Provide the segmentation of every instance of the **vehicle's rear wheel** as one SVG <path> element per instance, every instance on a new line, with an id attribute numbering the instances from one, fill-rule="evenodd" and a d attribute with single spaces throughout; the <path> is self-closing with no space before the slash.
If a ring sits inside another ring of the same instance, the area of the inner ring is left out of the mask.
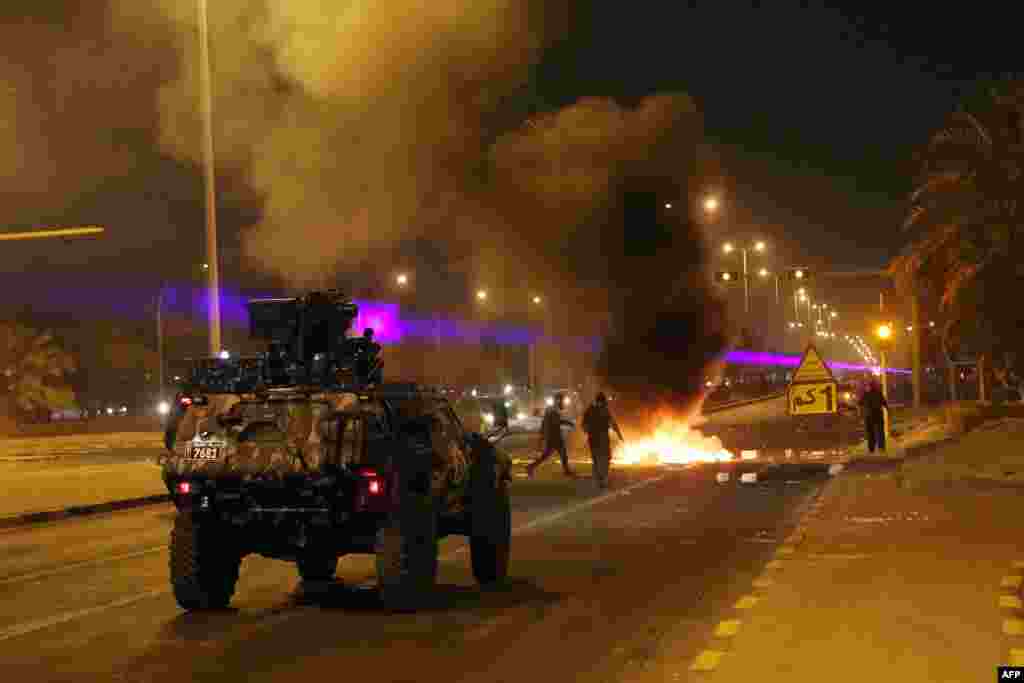
<path id="1" fill-rule="evenodd" d="M 475 578 L 482 586 L 501 582 L 507 577 L 510 556 L 511 538 L 511 508 L 508 482 L 500 476 L 496 458 L 493 452 L 486 452 L 481 454 L 474 466 L 471 483 L 470 526 L 470 546 L 472 567 Z"/>
<path id="2" fill-rule="evenodd" d="M 430 489 L 430 472 L 410 473 L 398 476 L 399 500 L 397 508 L 377 533 L 375 552 L 381 601 L 389 609 L 404 611 L 420 608 L 429 597 L 436 580 L 438 561 L 438 518 Z"/>
<path id="3" fill-rule="evenodd" d="M 174 595 L 180 607 L 187 610 L 222 609 L 229 605 L 238 579 L 242 556 L 224 534 L 219 533 L 219 524 L 199 524 L 189 510 L 178 511 L 171 533 L 169 548 L 170 577 Z"/>

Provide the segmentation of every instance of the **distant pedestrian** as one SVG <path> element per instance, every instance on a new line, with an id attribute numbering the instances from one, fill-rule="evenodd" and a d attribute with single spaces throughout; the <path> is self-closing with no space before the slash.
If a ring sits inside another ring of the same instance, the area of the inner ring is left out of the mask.
<path id="1" fill-rule="evenodd" d="M 565 404 L 565 395 L 559 392 L 554 398 L 552 405 L 548 407 L 544 414 L 541 427 L 541 445 L 542 453 L 539 458 L 527 466 L 527 473 L 530 478 L 534 477 L 535 470 L 553 453 L 557 451 L 561 460 L 564 474 L 568 477 L 576 477 L 569 465 L 566 443 L 561 430 L 562 426 L 576 427 L 572 422 L 563 418 L 561 412 Z"/>
<path id="2" fill-rule="evenodd" d="M 889 406 L 878 382 L 873 379 L 861 398 L 860 403 L 865 423 L 868 451 L 872 453 L 877 449 L 884 453 L 886 449 L 885 413 Z"/>
<path id="3" fill-rule="evenodd" d="M 586 432 L 593 465 L 593 478 L 599 488 L 607 489 L 611 459 L 610 430 L 614 430 L 621 442 L 625 441 L 620 429 L 608 407 L 607 398 L 604 393 L 598 393 L 593 404 L 586 409 L 583 418 L 583 428 Z"/>

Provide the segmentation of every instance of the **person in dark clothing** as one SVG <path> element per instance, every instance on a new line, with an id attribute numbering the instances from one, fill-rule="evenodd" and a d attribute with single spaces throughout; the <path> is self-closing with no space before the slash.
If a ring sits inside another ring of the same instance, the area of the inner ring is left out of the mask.
<path id="1" fill-rule="evenodd" d="M 565 396 L 559 392 L 554 398 L 553 405 L 548 407 L 544 415 L 541 427 L 541 441 L 542 455 L 536 460 L 527 466 L 527 473 L 530 478 L 534 477 L 535 470 L 553 453 L 557 451 L 561 459 L 564 474 L 568 477 L 575 477 L 574 473 L 569 466 L 567 450 L 564 438 L 561 431 L 562 424 L 571 428 L 575 426 L 572 422 L 563 418 L 560 411 L 564 408 Z"/>
<path id="2" fill-rule="evenodd" d="M 865 422 L 865 428 L 867 439 L 868 450 L 871 454 L 877 449 L 884 452 L 886 447 L 885 420 L 885 412 L 888 408 L 887 402 L 877 381 L 872 381 L 860 400 L 860 404 Z"/>
<path id="3" fill-rule="evenodd" d="M 604 393 L 598 393 L 593 404 L 586 409 L 583 418 L 583 428 L 586 432 L 593 465 L 593 478 L 599 488 L 608 488 L 608 481 L 611 458 L 611 448 L 609 430 L 614 430 L 620 441 L 625 442 L 624 438 L 618 425 L 608 408 L 607 399 Z"/>

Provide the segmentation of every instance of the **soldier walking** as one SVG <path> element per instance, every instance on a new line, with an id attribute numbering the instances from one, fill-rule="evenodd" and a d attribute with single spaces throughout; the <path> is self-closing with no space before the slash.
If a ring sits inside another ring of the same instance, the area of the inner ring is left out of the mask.
<path id="1" fill-rule="evenodd" d="M 620 440 L 624 443 L 624 438 L 616 421 L 610 412 L 607 403 L 607 398 L 604 393 L 598 392 L 594 402 L 585 411 L 583 419 L 583 428 L 588 436 L 588 443 L 593 465 L 593 474 L 594 480 L 598 487 L 604 489 L 608 488 L 608 481 L 611 458 L 610 430 L 614 430 Z"/>
<path id="2" fill-rule="evenodd" d="M 539 458 L 527 466 L 527 474 L 532 479 L 536 470 L 552 453 L 557 451 L 561 459 L 564 474 L 568 477 L 575 477 L 574 473 L 569 466 L 567 449 L 561 428 L 564 424 L 571 428 L 575 426 L 572 422 L 563 418 L 561 412 L 564 408 L 565 398 L 564 394 L 559 393 L 554 396 L 553 405 L 549 406 L 545 412 L 541 427 L 541 443 L 542 453 Z"/>

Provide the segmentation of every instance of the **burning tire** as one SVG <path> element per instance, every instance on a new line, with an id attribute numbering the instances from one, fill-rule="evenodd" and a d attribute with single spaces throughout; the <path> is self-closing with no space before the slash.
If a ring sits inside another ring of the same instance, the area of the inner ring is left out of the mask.
<path id="1" fill-rule="evenodd" d="M 175 598 L 181 608 L 188 610 L 222 609 L 228 606 L 236 586 L 242 557 L 218 531 L 216 526 L 198 524 L 189 510 L 178 512 L 171 533 L 169 548 L 170 577 Z"/>
<path id="2" fill-rule="evenodd" d="M 470 532 L 470 544 L 472 568 L 476 580 L 483 586 L 503 581 L 507 577 L 511 542 L 511 508 L 508 482 L 501 478 L 494 451 L 482 453 L 474 468 L 471 481 Z"/>
<path id="3" fill-rule="evenodd" d="M 415 476 L 405 475 L 399 477 L 399 503 L 397 509 L 377 533 L 375 549 L 377 571 L 381 601 L 387 609 L 404 611 L 417 609 L 427 600 L 435 584 L 438 564 L 438 520 L 430 489 L 430 477 L 428 472 Z"/>

